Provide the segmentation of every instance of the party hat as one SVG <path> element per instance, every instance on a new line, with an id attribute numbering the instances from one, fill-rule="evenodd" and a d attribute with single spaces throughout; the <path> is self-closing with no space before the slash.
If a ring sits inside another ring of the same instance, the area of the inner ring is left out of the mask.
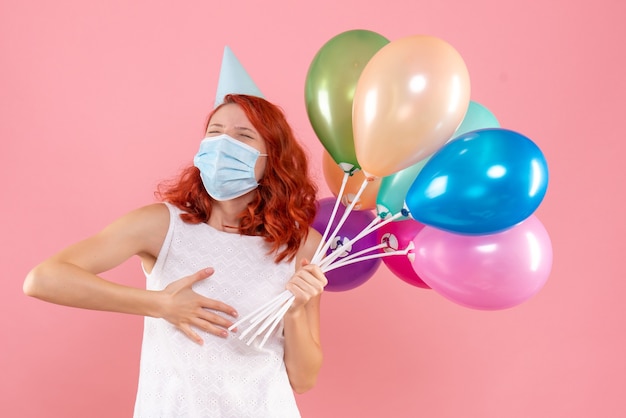
<path id="1" fill-rule="evenodd" d="M 224 97 L 228 94 L 243 94 L 260 97 L 264 97 L 245 69 L 229 47 L 225 46 L 221 67 L 218 84 L 216 92 L 215 103 L 216 107 L 223 102 Z"/>

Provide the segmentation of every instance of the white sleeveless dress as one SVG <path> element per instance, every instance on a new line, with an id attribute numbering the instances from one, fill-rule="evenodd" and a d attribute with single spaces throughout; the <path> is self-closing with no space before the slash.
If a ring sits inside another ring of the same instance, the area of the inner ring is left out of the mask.
<path id="1" fill-rule="evenodd" d="M 134 418 L 246 418 L 287 418 L 300 417 L 293 392 L 289 383 L 283 359 L 284 339 L 281 332 L 275 333 L 260 350 L 257 345 L 247 345 L 235 333 L 224 339 L 196 329 L 204 340 L 204 346 L 196 344 L 165 320 L 145 317 L 138 390 L 134 414 Z M 186 224 L 179 217 L 181 211 L 172 205 L 166 204 L 170 211 L 169 229 L 152 272 L 146 275 L 148 290 L 161 290 L 171 282 L 196 272 L 205 267 L 212 267 L 216 270 L 212 276 L 194 285 L 194 290 L 198 293 L 233 306 L 241 316 L 251 312 L 283 291 L 286 283 L 294 273 L 294 262 L 275 263 L 262 238 L 222 232 L 204 224 Z"/>

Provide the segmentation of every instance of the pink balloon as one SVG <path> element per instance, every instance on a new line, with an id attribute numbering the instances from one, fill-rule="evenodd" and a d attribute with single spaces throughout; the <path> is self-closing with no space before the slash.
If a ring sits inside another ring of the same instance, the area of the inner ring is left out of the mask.
<path id="1" fill-rule="evenodd" d="M 551 271 L 553 253 L 550 238 L 542 223 L 533 214 L 523 222 L 503 232 L 487 235 L 463 235 L 455 234 L 427 226 L 418 233 L 413 241 L 415 245 L 415 258 L 413 266 L 417 274 L 435 291 L 451 301 L 469 308 L 487 310 L 506 309 L 520 304 L 535 295 L 544 285 Z"/>
<path id="2" fill-rule="evenodd" d="M 388 247 L 382 251 L 389 251 L 406 249 L 412 242 L 418 232 L 424 228 L 424 225 L 411 219 L 394 221 L 380 227 L 377 231 L 377 243 L 387 242 Z M 427 289 L 431 288 L 418 276 L 413 267 L 414 251 L 410 251 L 408 255 L 395 255 L 382 258 L 383 262 L 394 275 L 409 284 L 418 287 Z"/>

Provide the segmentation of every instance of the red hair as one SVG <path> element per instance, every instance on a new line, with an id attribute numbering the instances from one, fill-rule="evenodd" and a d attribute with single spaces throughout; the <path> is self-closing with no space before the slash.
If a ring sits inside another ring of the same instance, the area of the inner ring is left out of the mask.
<path id="1" fill-rule="evenodd" d="M 266 169 L 253 198 L 239 217 L 240 223 L 239 230 L 240 234 L 263 236 L 270 247 L 270 253 L 276 253 L 275 261 L 279 262 L 284 259 L 292 260 L 307 234 L 316 214 L 316 198 L 317 188 L 308 175 L 308 162 L 304 150 L 298 142 L 281 109 L 262 98 L 244 95 L 226 95 L 223 104 L 214 109 L 207 121 L 207 125 L 215 112 L 224 104 L 235 104 L 241 107 L 252 124 L 265 141 L 268 155 Z M 199 170 L 194 166 L 189 166 L 182 171 L 175 181 L 159 184 L 156 194 L 160 199 L 170 202 L 186 212 L 180 216 L 183 221 L 194 224 L 207 222 L 211 214 L 212 200 L 203 186 Z"/>

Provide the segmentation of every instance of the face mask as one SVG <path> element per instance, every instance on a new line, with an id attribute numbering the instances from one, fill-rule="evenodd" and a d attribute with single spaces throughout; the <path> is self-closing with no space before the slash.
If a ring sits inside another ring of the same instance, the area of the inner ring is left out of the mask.
<path id="1" fill-rule="evenodd" d="M 194 158 L 194 164 L 200 171 L 204 186 L 210 196 L 219 201 L 230 200 L 248 193 L 258 187 L 254 171 L 255 165 L 259 156 L 267 156 L 267 154 L 261 154 L 258 150 L 227 135 L 223 134 L 218 136 L 206 138 L 201 142 L 199 151 Z"/>

